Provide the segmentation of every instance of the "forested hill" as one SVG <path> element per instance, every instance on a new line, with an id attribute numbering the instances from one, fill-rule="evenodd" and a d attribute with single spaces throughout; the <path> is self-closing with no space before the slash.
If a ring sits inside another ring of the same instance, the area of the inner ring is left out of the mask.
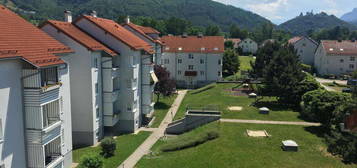
<path id="1" fill-rule="evenodd" d="M 333 15 L 329 15 L 323 12 L 318 14 L 308 13 L 305 15 L 301 14 L 301 15 L 278 26 L 279 28 L 290 32 L 295 35 L 306 35 L 311 33 L 311 32 L 323 29 L 328 29 L 336 27 L 336 26 L 345 27 L 351 30 L 356 30 L 357 28 L 357 27 L 340 19 Z"/>
<path id="2" fill-rule="evenodd" d="M 242 28 L 247 28 L 249 29 L 257 27 L 265 23 L 270 23 L 270 21 L 254 13 L 238 8 L 232 6 L 228 6 L 211 0 L 0 0 L 0 3 L 4 3 L 13 5 L 13 9 L 32 20 L 55 19 L 63 19 L 63 10 L 70 10 L 76 15 L 84 13 L 88 13 L 92 10 L 96 10 L 99 16 L 108 18 L 115 19 L 119 16 L 127 15 L 136 16 L 148 16 L 157 19 L 166 19 L 170 17 L 176 17 L 188 20 L 194 25 L 199 26 L 205 26 L 213 24 L 219 26 L 224 30 L 228 30 L 230 25 L 235 24 L 239 25 Z"/>

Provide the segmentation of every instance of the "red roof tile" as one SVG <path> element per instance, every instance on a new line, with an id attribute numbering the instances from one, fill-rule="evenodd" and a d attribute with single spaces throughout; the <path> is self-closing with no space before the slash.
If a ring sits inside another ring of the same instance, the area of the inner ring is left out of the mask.
<path id="1" fill-rule="evenodd" d="M 131 23 L 126 23 L 124 24 L 123 25 L 123 26 L 127 25 L 128 26 L 139 33 L 146 38 L 151 41 L 155 43 L 158 43 L 162 45 L 162 42 L 159 40 L 154 39 L 147 34 L 159 34 L 161 33 L 156 30 L 150 27 L 145 27 L 141 26 Z M 153 30 L 150 30 L 151 29 Z M 154 32 L 156 33 L 153 33 Z"/>
<path id="2" fill-rule="evenodd" d="M 42 27 L 47 24 L 49 24 L 53 26 L 58 30 L 59 30 L 77 42 L 89 49 L 93 51 L 104 51 L 110 55 L 113 56 L 119 55 L 118 54 L 104 45 L 93 38 L 89 35 L 78 28 L 74 25 L 72 23 L 59 21 L 50 20 L 46 22 Z"/>
<path id="3" fill-rule="evenodd" d="M 128 30 L 123 27 L 114 21 L 112 20 L 84 15 L 83 16 L 79 18 L 76 22 L 77 22 L 82 19 L 86 19 L 98 26 L 100 28 L 112 35 L 115 38 L 121 41 L 127 45 L 135 50 L 143 50 L 147 52 L 152 54 L 153 52 L 152 46 L 141 39 Z"/>
<path id="4" fill-rule="evenodd" d="M 323 47 L 323 48 L 328 55 L 351 55 L 356 56 L 357 54 L 357 42 L 347 41 L 341 41 L 341 42 L 333 40 L 323 40 L 322 39 L 321 44 Z"/>
<path id="5" fill-rule="evenodd" d="M 185 37 L 179 36 L 163 36 L 162 40 L 166 46 L 163 52 L 171 52 L 175 53 L 177 52 L 206 53 L 223 53 L 224 51 L 224 37 L 222 36 L 205 36 L 201 37 L 195 36 L 189 36 Z"/>
<path id="6" fill-rule="evenodd" d="M 289 40 L 288 41 L 289 44 L 293 44 L 302 39 L 304 37 L 300 37 L 296 36 L 297 37 L 294 37 Z"/>
<path id="7" fill-rule="evenodd" d="M 225 41 L 231 41 L 236 44 L 239 44 L 241 41 L 241 39 L 237 38 L 228 38 L 230 39 L 225 39 Z"/>
<path id="8" fill-rule="evenodd" d="M 66 53 L 73 52 L 70 48 L 64 45 L 51 37 L 33 25 L 14 13 L 8 9 L 1 5 L 0 6 L 0 58 L 19 57 L 36 66 L 40 67 L 64 63 L 60 58 L 54 54 Z"/>

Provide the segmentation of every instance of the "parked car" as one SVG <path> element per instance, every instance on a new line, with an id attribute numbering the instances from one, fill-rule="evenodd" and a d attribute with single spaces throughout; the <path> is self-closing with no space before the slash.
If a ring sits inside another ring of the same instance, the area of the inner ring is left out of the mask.
<path id="1" fill-rule="evenodd" d="M 350 79 L 347 81 L 347 85 L 352 86 L 357 86 L 357 79 Z"/>

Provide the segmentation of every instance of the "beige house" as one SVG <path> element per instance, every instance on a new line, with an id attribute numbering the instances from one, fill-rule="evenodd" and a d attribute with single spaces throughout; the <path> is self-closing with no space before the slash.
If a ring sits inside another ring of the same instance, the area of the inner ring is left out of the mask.
<path id="1" fill-rule="evenodd" d="M 329 74 L 338 75 L 348 74 L 355 71 L 356 71 L 357 63 L 357 42 L 353 41 L 342 41 L 322 40 L 316 51 L 315 56 L 314 62 L 315 62 L 314 66 L 317 71 L 318 75 L 331 75 Z"/>
<path id="2" fill-rule="evenodd" d="M 316 42 L 312 39 L 308 37 L 294 37 L 287 42 L 292 45 L 293 45 L 300 59 L 303 64 L 312 65 L 314 65 L 314 57 L 317 46 L 318 48 L 318 43 Z"/>

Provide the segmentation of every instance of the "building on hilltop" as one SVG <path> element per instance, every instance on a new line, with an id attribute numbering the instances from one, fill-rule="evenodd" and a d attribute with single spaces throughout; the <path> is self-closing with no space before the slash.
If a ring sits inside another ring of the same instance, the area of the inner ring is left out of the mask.
<path id="1" fill-rule="evenodd" d="M 313 66 L 314 64 L 314 60 L 315 52 L 319 44 L 312 39 L 308 37 L 294 37 L 289 40 L 288 39 L 288 44 L 294 45 L 293 46 L 296 51 L 298 56 L 299 56 L 300 60 L 303 64 L 305 64 Z"/>
<path id="2" fill-rule="evenodd" d="M 170 77 L 176 80 L 178 87 L 190 88 L 194 88 L 203 86 L 216 81 L 221 80 L 222 76 L 223 55 L 224 51 L 224 38 L 221 36 L 166 36 L 162 37 L 162 42 L 163 40 L 165 46 L 162 57 L 162 65 L 167 68 L 170 73 Z"/>
<path id="3" fill-rule="evenodd" d="M 357 41 L 346 41 L 326 40 L 322 40 L 318 47 L 316 51 L 315 56 L 314 62 L 315 62 L 314 66 L 316 70 L 319 75 L 340 75 L 349 74 L 357 70 Z"/>
<path id="4" fill-rule="evenodd" d="M 64 168 L 71 167 L 72 161 L 72 143 L 70 83 L 69 69 L 72 68 L 65 62 L 72 57 L 73 50 L 59 42 L 8 9 L 0 5 L 0 97 L 0 142 L 0 163 L 1 167 L 16 168 L 47 168 L 51 167 Z"/>

